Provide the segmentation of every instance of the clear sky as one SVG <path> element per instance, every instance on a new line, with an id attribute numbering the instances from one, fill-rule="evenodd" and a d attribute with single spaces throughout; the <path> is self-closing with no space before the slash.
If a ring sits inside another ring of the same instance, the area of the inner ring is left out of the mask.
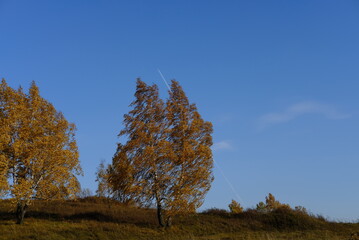
<path id="1" fill-rule="evenodd" d="M 280 201 L 292 205 L 302 205 L 311 211 L 334 219 L 352 221 L 359 218 L 358 202 L 359 164 L 359 1 L 306 0 L 300 1 L 275 0 L 219 1 L 208 0 L 148 1 L 129 0 L 125 1 L 52 1 L 0 0 L 0 77 L 5 78 L 12 87 L 22 86 L 27 88 L 32 80 L 36 81 L 43 96 L 55 105 L 69 121 L 76 123 L 80 158 L 85 176 L 80 178 L 82 187 L 96 191 L 95 170 L 102 158 L 109 164 L 116 149 L 117 135 L 122 128 L 122 116 L 129 111 L 128 105 L 134 99 L 135 79 L 140 76 L 145 82 L 158 84 L 163 98 L 167 96 L 166 88 L 157 71 L 158 67 L 168 80 L 174 78 L 180 82 L 191 102 L 196 103 L 203 118 L 214 123 L 214 156 L 217 164 L 214 170 L 215 180 L 202 208 L 226 208 L 233 198 L 246 207 L 253 207 L 270 192 Z M 233 185 L 233 191 L 225 178 Z"/>

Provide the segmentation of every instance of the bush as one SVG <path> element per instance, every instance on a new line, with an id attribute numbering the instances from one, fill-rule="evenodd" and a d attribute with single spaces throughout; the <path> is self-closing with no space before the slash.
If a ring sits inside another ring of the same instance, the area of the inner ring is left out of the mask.
<path id="1" fill-rule="evenodd" d="M 308 214 L 308 212 L 306 208 L 302 206 L 295 206 L 294 211 L 299 212 L 297 213 Z"/>
<path id="2" fill-rule="evenodd" d="M 308 215 L 300 214 L 294 210 L 283 208 L 278 208 L 267 214 L 264 220 L 265 224 L 275 229 L 280 230 L 303 230 L 320 229 L 322 226 L 322 220 Z"/>
<path id="3" fill-rule="evenodd" d="M 208 215 L 224 216 L 228 216 L 229 215 L 228 211 L 227 211 L 224 209 L 215 208 L 211 208 L 206 210 L 205 210 L 201 213 Z"/>
<path id="4" fill-rule="evenodd" d="M 259 202 L 256 206 L 256 210 L 261 213 L 265 213 L 273 211 L 279 209 L 284 209 L 291 210 L 291 207 L 287 204 L 283 204 L 276 200 L 274 196 L 273 196 L 270 192 L 266 198 L 265 197 L 266 202 Z"/>

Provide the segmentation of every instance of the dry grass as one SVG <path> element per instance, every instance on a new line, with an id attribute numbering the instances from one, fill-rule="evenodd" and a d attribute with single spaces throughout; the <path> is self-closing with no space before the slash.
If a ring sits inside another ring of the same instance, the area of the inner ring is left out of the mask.
<path id="1" fill-rule="evenodd" d="M 131 206 L 127 206 L 107 199 L 89 198 L 84 200 L 74 201 L 53 201 L 49 202 L 37 201 L 30 208 L 23 226 L 15 225 L 10 202 L 5 200 L 0 201 L 0 239 L 74 239 L 78 240 L 87 239 L 147 239 L 202 240 L 206 239 L 217 240 L 263 240 L 312 240 L 342 240 L 349 239 L 350 233 L 359 231 L 359 225 L 357 224 L 327 222 L 325 219 L 289 211 L 277 211 L 266 214 L 260 214 L 255 211 L 247 211 L 240 214 L 232 215 L 222 210 L 210 210 L 205 213 L 183 216 L 175 219 L 173 228 L 163 229 L 157 226 L 155 210 L 151 209 L 142 209 Z"/>

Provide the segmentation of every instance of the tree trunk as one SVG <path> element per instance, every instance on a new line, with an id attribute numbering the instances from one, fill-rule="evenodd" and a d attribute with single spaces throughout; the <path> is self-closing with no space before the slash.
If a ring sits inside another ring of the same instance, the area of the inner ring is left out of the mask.
<path id="1" fill-rule="evenodd" d="M 157 215 L 158 221 L 160 226 L 163 227 L 165 226 L 163 219 L 163 212 L 162 208 L 161 203 L 158 203 L 157 206 Z"/>
<path id="2" fill-rule="evenodd" d="M 28 205 L 25 203 L 19 203 L 17 204 L 16 217 L 16 221 L 17 219 L 16 223 L 19 224 L 23 224 L 24 218 Z"/>

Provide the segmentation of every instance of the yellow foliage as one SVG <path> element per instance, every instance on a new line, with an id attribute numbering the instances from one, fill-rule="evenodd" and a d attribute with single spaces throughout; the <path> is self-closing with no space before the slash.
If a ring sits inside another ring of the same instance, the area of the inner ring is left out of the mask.
<path id="1" fill-rule="evenodd" d="M 98 183 L 98 188 L 96 192 L 97 196 L 100 197 L 110 197 L 111 195 L 111 189 L 108 183 L 109 179 L 109 170 L 110 169 L 106 168 L 104 161 L 101 161 L 101 162 L 98 168 L 97 169 L 96 176 L 97 174 L 96 180 Z"/>
<path id="2" fill-rule="evenodd" d="M 1 142 L 0 147 L 0 190 L 9 190 L 16 203 L 29 204 L 31 199 L 40 199 L 69 198 L 74 197 L 79 188 L 79 184 L 76 177 L 77 174 L 81 174 L 81 168 L 79 164 L 77 144 L 74 137 L 75 125 L 68 122 L 65 118 L 62 113 L 56 111 L 53 105 L 41 97 L 38 88 L 33 81 L 27 95 L 21 89 L 15 90 L 8 86 L 3 79 L 0 88 L 0 119 L 1 129 L 0 138 Z"/>
<path id="3" fill-rule="evenodd" d="M 229 207 L 231 213 L 236 214 L 241 213 L 243 212 L 243 208 L 237 201 L 233 200 L 232 201 L 231 203 L 230 203 L 228 207 Z"/>
<path id="4" fill-rule="evenodd" d="M 269 194 L 266 198 L 266 208 L 269 210 L 273 210 L 281 208 L 288 209 L 290 209 L 290 206 L 287 204 L 283 204 L 276 200 L 274 196 L 270 193 Z"/>
<path id="5" fill-rule="evenodd" d="M 212 141 L 212 124 L 204 121 L 193 104 L 189 104 L 188 100 L 178 82 L 172 80 L 170 96 L 166 104 L 159 98 L 158 89 L 156 85 L 149 86 L 140 80 L 137 80 L 136 99 L 130 104 L 134 109 L 124 116 L 124 128 L 119 135 L 128 137 L 128 141 L 124 144 L 118 144 L 118 148 L 108 172 L 109 176 L 108 181 L 116 197 L 122 201 L 133 200 L 141 205 L 147 205 L 156 204 L 158 210 L 159 222 L 163 226 L 163 217 L 169 218 L 174 215 L 182 213 L 193 212 L 202 204 L 203 199 L 213 180 L 212 173 L 213 162 L 211 149 Z"/>

